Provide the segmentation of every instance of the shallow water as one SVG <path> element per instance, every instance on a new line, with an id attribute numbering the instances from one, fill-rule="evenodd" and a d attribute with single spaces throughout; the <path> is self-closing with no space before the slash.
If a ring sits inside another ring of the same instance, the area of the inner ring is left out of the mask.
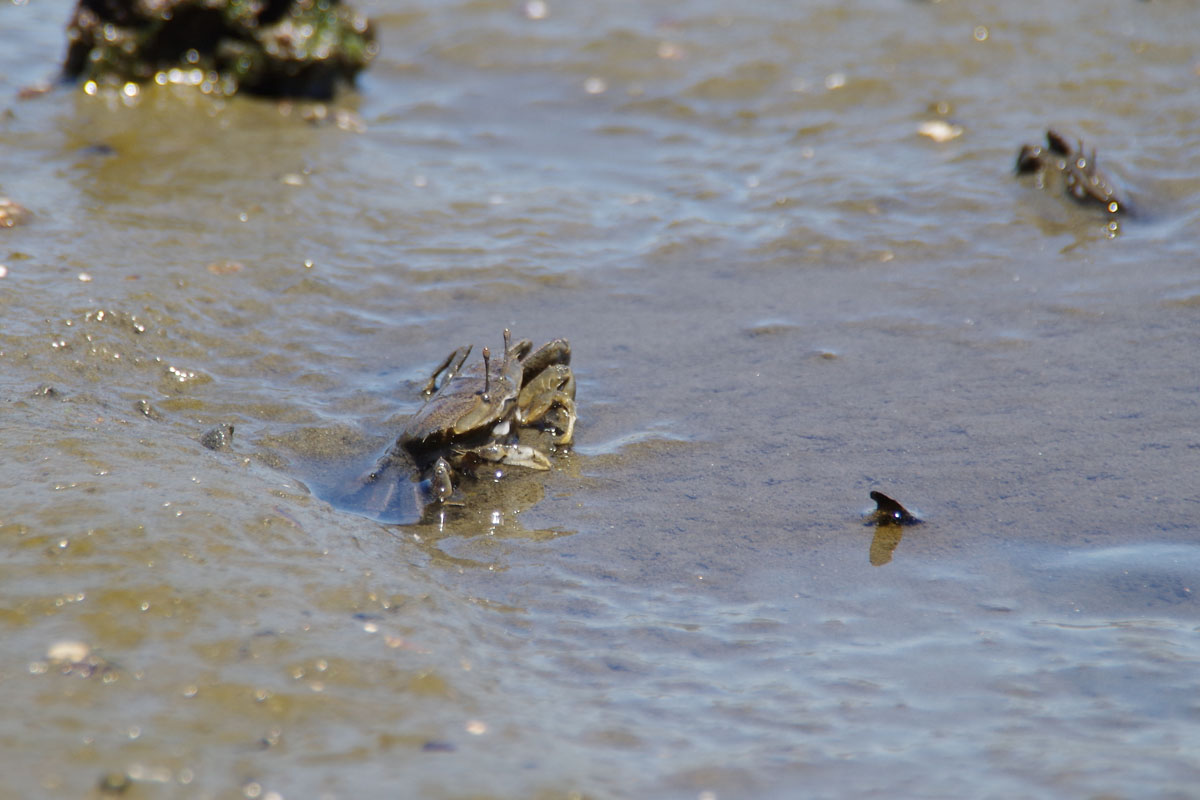
<path id="1" fill-rule="evenodd" d="M 29 224 L 0 232 L 0 389 L 6 408 L 0 476 L 0 698 L 5 796 L 91 796 L 107 774 L 126 774 L 129 797 L 839 797 L 1190 797 L 1200 765 L 1197 580 L 1200 570 L 1200 295 L 1195 232 L 1200 221 L 1200 72 L 1190 3 L 1069 2 L 1054 10 L 1000 3 L 608 2 L 572 6 L 507 3 L 371 3 L 384 51 L 336 122 L 306 123 L 303 108 L 154 89 L 126 101 L 65 91 L 17 102 L 16 90 L 53 73 L 68 5 L 35 3 L 0 7 L 10 46 L 0 49 L 0 191 L 33 210 Z M 456 345 L 496 343 L 506 325 L 518 336 L 571 339 L 581 415 L 574 448 L 548 476 L 512 474 L 439 522 L 385 526 L 320 500 L 377 455 L 416 407 L 426 375 Z M 1054 124 L 1085 136 L 1143 213 L 1118 225 L 1012 176 L 1016 150 Z M 872 488 L 919 509 L 926 522 L 894 537 L 861 524 Z M 52 644 L 82 642 L 91 661 L 73 667 L 47 657 Z M 231 450 L 209 451 L 197 439 L 221 423 L 236 426 Z M 942 144 L 917 134 L 920 123 L 943 118 L 964 132 Z"/>

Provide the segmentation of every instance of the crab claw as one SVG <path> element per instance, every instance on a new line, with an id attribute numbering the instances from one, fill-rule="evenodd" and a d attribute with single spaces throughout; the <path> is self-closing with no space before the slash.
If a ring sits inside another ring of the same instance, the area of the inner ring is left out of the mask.
<path id="1" fill-rule="evenodd" d="M 505 464 L 537 470 L 549 470 L 551 465 L 547 457 L 539 451 L 526 445 L 493 443 L 476 448 L 471 452 L 484 461 L 500 464 Z"/>
<path id="2" fill-rule="evenodd" d="M 573 438 L 573 431 L 576 420 L 575 404 L 573 400 L 565 396 L 555 401 L 555 405 L 546 416 L 559 433 L 554 439 L 555 444 L 562 445 L 571 445 Z"/>

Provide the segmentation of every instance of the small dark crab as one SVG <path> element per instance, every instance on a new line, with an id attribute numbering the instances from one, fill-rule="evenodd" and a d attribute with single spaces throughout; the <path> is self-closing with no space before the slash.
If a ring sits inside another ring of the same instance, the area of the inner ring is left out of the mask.
<path id="1" fill-rule="evenodd" d="M 1047 146 L 1026 144 L 1020 149 L 1016 164 L 1017 174 L 1036 174 L 1043 188 L 1061 179 L 1063 191 L 1070 197 L 1081 204 L 1097 204 L 1111 214 L 1127 213 L 1131 209 L 1125 197 L 1117 189 L 1113 181 L 1098 167 L 1095 148 L 1088 154 L 1081 139 L 1077 139 L 1073 146 L 1066 136 L 1050 128 L 1046 133 Z"/>
<path id="2" fill-rule="evenodd" d="M 512 344 L 509 331 L 504 331 L 504 351 L 496 358 L 485 346 L 481 362 L 466 364 L 472 346 L 458 347 L 435 369 L 423 391 L 427 401 L 408 421 L 396 442 L 374 471 L 375 476 L 405 454 L 428 480 L 429 494 L 439 502 L 446 502 L 454 492 L 454 474 L 462 472 L 475 473 L 480 467 L 507 465 L 539 470 L 550 470 L 550 461 L 543 451 L 519 441 L 520 431 L 532 429 L 551 431 L 554 447 L 570 445 L 576 420 L 574 376 L 570 368 L 570 344 L 564 339 L 552 340 L 535 351 L 527 338 Z"/>

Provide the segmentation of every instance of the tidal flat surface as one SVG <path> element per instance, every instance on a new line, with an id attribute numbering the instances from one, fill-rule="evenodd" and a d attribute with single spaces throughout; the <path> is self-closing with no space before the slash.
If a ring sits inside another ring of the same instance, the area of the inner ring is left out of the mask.
<path id="1" fill-rule="evenodd" d="M 0 796 L 90 797 L 123 785 L 125 798 L 504 798 L 1193 797 L 1200 763 L 1200 65 L 1195 4 L 1175 1 L 961 2 L 530 2 L 380 0 L 360 4 L 379 26 L 381 58 L 319 121 L 310 105 L 207 98 L 178 85 L 91 96 L 74 89 L 18 101 L 18 89 L 54 74 L 70 5 L 59 1 L 0 5 L 0 191 L 33 212 L 27 224 L 0 231 L 0 637 Z M 325 502 L 397 435 L 431 369 L 458 344 L 497 345 L 505 326 L 522 338 L 571 340 L 580 414 L 575 446 L 548 475 L 511 475 L 444 519 L 387 526 Z M 1085 138 L 1140 211 L 1116 224 L 1012 174 L 1017 151 L 1055 125 Z M 899 537 L 863 526 L 871 489 L 891 494 L 926 519 Z M 198 439 L 216 425 L 235 426 L 231 448 L 210 451 Z M 958 135 L 939 142 L 917 131 L 931 121 Z"/>

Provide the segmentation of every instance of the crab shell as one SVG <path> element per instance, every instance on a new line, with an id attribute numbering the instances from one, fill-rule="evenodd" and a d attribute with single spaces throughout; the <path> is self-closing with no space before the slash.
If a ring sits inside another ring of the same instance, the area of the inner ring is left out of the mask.
<path id="1" fill-rule="evenodd" d="M 492 363 L 485 381 L 481 368 L 450 376 L 407 423 L 399 438 L 400 443 L 414 458 L 450 444 L 470 444 L 490 436 L 495 425 L 508 419 L 516 403 L 522 385 L 523 369 L 520 357 L 529 351 L 531 344 L 528 340 L 522 340 L 508 350 L 499 363 Z"/>

